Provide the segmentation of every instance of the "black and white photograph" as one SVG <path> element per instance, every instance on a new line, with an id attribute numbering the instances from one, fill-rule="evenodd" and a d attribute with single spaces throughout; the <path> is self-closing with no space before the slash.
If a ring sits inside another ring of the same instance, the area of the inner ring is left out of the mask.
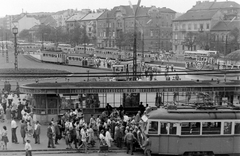
<path id="1" fill-rule="evenodd" d="M 0 156 L 126 156 L 130 155 L 141 156 L 240 156 L 240 5 L 240 0 L 0 0 Z"/>

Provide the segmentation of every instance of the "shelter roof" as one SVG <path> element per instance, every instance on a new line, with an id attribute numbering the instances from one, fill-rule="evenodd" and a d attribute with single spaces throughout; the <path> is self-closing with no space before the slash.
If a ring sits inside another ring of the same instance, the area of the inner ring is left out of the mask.
<path id="1" fill-rule="evenodd" d="M 205 87 L 211 87 L 212 83 L 212 81 L 203 81 L 199 82 L 193 81 L 126 81 L 122 82 L 118 81 L 114 82 L 109 81 L 105 82 L 66 82 L 52 83 L 48 82 L 44 83 L 36 83 L 28 84 L 24 85 L 24 88 L 36 88 L 34 89 L 47 88 L 61 89 L 67 86 L 71 86 L 74 88 L 102 88 L 100 89 L 109 88 L 157 88 L 172 87 L 176 88 L 177 87 Z M 232 81 L 222 84 L 218 84 L 218 86 L 222 85 L 224 86 L 228 85 L 232 86 L 231 85 L 235 86 L 235 85 L 240 83 L 238 82 Z"/>
<path id="2" fill-rule="evenodd" d="M 234 61 L 240 61 L 240 49 L 235 51 L 234 51 L 230 53 L 227 55 L 226 55 L 225 59 L 230 60 L 234 60 L 232 61 L 236 60 Z"/>

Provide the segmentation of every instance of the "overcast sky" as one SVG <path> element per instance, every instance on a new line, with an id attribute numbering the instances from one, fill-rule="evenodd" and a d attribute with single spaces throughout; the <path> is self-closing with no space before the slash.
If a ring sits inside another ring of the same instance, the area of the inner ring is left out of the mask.
<path id="1" fill-rule="evenodd" d="M 54 12 L 62 10 L 71 9 L 76 9 L 80 10 L 86 8 L 93 10 L 94 9 L 95 10 L 101 8 L 105 8 L 110 9 L 114 7 L 114 6 L 123 5 L 129 5 L 129 0 L 0 0 L 0 17 L 4 17 L 6 15 L 11 15 L 20 14 L 22 11 L 30 13 L 35 12 Z M 195 5 L 197 0 L 141 0 L 141 5 L 148 6 L 166 7 L 171 9 L 177 12 L 183 13 L 190 9 L 193 5 Z M 130 0 L 133 5 L 137 3 L 138 0 Z M 236 1 L 240 1 L 240 0 L 234 0 Z"/>

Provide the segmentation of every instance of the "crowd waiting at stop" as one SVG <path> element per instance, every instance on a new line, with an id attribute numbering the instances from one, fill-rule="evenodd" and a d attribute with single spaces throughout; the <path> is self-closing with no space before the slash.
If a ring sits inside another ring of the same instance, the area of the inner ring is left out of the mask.
<path id="1" fill-rule="evenodd" d="M 114 108 L 109 104 L 107 104 L 105 110 L 99 115 L 91 115 L 89 122 L 85 121 L 84 114 L 81 109 L 72 109 L 67 111 L 56 121 L 53 119 L 49 122 L 47 130 L 48 143 L 47 148 L 56 148 L 60 139 L 64 139 L 66 144 L 66 148 L 70 149 L 74 148 L 79 149 L 83 149 L 87 154 L 89 146 L 95 146 L 95 142 L 99 142 L 101 146 L 106 146 L 111 149 L 112 146 L 117 146 L 118 148 L 127 147 L 127 153 L 133 154 L 134 151 L 137 147 L 145 149 L 146 153 L 150 150 L 150 143 L 147 137 L 143 132 L 145 124 L 141 117 L 146 114 L 146 113 L 150 107 L 144 107 L 141 102 L 139 106 L 139 110 L 136 115 L 129 116 L 122 106 L 122 105 L 118 108 Z M 28 96 L 22 99 L 18 98 L 18 103 L 13 102 L 13 96 L 18 96 L 11 93 L 6 93 L 3 91 L 1 95 L 1 100 L 0 111 L 3 122 L 10 123 L 11 125 L 11 132 L 4 126 L 1 132 L 1 145 L 3 149 L 7 149 L 7 144 L 10 140 L 7 137 L 11 135 L 11 142 L 15 144 L 24 143 L 26 146 L 25 150 L 31 149 L 30 142 L 30 138 L 33 137 L 36 144 L 40 144 L 41 124 L 37 121 L 33 121 L 33 115 L 32 106 Z M 17 138 L 16 131 L 19 126 L 21 138 Z M 21 125 L 18 125 L 18 120 Z"/>

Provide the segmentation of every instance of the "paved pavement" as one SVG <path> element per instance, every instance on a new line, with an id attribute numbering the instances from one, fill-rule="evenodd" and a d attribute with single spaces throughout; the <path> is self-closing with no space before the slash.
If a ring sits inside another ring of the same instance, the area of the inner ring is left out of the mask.
<path id="1" fill-rule="evenodd" d="M 33 150 L 32 155 L 36 155 L 53 156 L 67 156 L 65 155 L 70 156 L 132 156 L 129 154 L 124 153 L 126 152 L 113 152 L 115 151 L 106 153 L 91 152 L 87 154 L 85 153 L 67 153 L 61 152 L 63 153 L 59 152 L 34 152 Z M 25 153 L 24 152 L 12 153 L 8 153 L 4 152 L 6 153 L 0 153 L 0 156 L 8 156 L 12 155 L 21 156 L 25 156 Z M 142 153 L 136 153 L 135 151 L 134 156 L 144 156 L 144 154 Z"/>
<path id="2" fill-rule="evenodd" d="M 29 137 L 31 142 L 32 148 L 33 150 L 40 151 L 47 151 L 45 150 L 52 151 L 70 151 L 66 149 L 67 145 L 66 147 L 65 141 L 63 138 L 57 142 L 59 142 L 59 145 L 56 145 L 56 148 L 48 148 L 47 128 L 47 125 L 41 125 L 40 143 L 41 144 L 35 144 L 35 141 L 33 137 Z M 20 129 L 20 124 L 18 120 L 17 123 L 18 127 L 17 132 L 17 137 L 19 144 L 12 143 L 11 141 L 12 137 L 10 121 L 0 122 L 0 128 L 3 129 L 1 128 L 5 125 L 7 128 L 9 141 L 8 146 L 8 151 L 10 151 L 14 152 L 24 150 L 24 148 L 23 139 L 21 138 Z M 89 149 L 95 150 L 95 151 L 99 149 L 99 143 L 98 140 L 93 148 L 92 147 Z M 115 146 L 114 146 L 110 149 L 115 150 L 122 150 L 120 149 L 119 149 Z M 1 154 L 2 150 L 0 147 L 0 152 Z M 74 145 L 72 145 L 72 146 L 75 150 Z M 95 139 L 96 141 L 97 139 L 97 138 Z"/>

